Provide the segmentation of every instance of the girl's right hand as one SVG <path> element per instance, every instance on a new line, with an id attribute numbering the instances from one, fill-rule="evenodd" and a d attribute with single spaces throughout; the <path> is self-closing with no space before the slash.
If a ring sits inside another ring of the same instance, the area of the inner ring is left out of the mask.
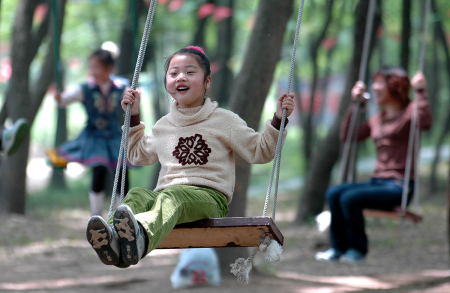
<path id="1" fill-rule="evenodd" d="M 132 89 L 128 89 L 125 93 L 122 100 L 121 105 L 123 110 L 126 112 L 128 104 L 132 105 L 131 111 L 131 115 L 135 115 L 139 113 L 140 95 L 141 94 L 137 91 Z"/>

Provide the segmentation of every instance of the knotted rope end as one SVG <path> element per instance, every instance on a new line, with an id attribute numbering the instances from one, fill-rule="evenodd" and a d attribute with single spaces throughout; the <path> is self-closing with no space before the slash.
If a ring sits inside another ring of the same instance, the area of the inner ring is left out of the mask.
<path id="1" fill-rule="evenodd" d="M 267 247 L 265 259 L 273 263 L 279 261 L 281 258 L 281 254 L 283 250 L 281 246 L 277 241 L 272 239 L 270 242 L 270 245 Z"/>
<path id="2" fill-rule="evenodd" d="M 249 273 L 252 268 L 252 262 L 243 258 L 240 258 L 236 260 L 234 264 L 230 264 L 231 270 L 230 272 L 236 276 L 238 280 L 239 283 L 244 284 L 248 284 L 249 278 Z"/>

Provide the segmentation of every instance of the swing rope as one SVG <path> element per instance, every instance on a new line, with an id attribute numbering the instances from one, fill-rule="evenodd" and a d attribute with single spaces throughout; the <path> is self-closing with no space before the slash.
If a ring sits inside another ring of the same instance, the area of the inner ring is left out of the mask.
<path id="1" fill-rule="evenodd" d="M 281 125 L 279 133 L 275 155 L 269 183 L 267 191 L 264 209 L 263 216 L 266 216 L 271 193 L 274 174 L 276 169 L 276 176 L 274 192 L 274 204 L 272 218 L 275 222 L 276 209 L 278 190 L 279 176 L 281 164 L 281 156 L 283 144 L 283 135 L 285 127 L 286 115 L 286 109 L 283 109 L 282 116 Z M 298 43 L 298 39 L 302 17 L 303 10 L 304 4 L 304 0 L 302 0 L 300 4 L 293 47 L 292 52 L 291 58 L 290 69 L 286 90 L 286 94 L 289 94 L 292 82 L 294 72 L 296 51 Z"/>
<path id="2" fill-rule="evenodd" d="M 407 158 L 405 169 L 405 174 L 404 178 L 403 187 L 401 207 L 403 213 L 407 212 L 406 211 L 407 203 L 407 196 L 409 192 L 409 188 L 410 174 L 412 166 L 413 160 L 415 168 L 414 173 L 414 185 L 415 183 L 414 193 L 416 209 L 418 205 L 418 193 L 419 185 L 418 166 L 420 147 L 420 130 L 416 128 L 419 122 L 419 118 L 417 115 L 417 102 L 414 103 L 412 118 L 411 121 L 408 145 Z M 430 7 L 430 0 L 425 1 L 425 7 L 423 19 L 423 27 L 419 60 L 419 71 L 423 72 L 424 66 L 424 61 L 426 49 L 426 45 L 428 25 L 428 18 Z"/>
<path id="3" fill-rule="evenodd" d="M 273 262 L 280 260 L 282 249 L 279 243 L 268 236 L 262 231 L 262 237 L 259 239 L 260 245 L 254 249 L 251 255 L 246 259 L 240 258 L 233 264 L 231 264 L 231 271 L 238 279 L 239 283 L 244 284 L 248 284 L 249 277 L 249 273 L 252 267 L 252 262 L 258 251 L 265 252 L 266 254 L 266 260 Z M 280 129 L 275 153 L 274 160 L 264 206 L 263 216 L 266 216 L 274 177 L 276 171 L 272 220 L 275 221 L 277 199 L 280 168 L 281 162 L 281 156 L 283 144 L 283 136 L 285 127 L 286 115 L 287 110 L 283 109 Z M 286 93 L 289 95 L 294 72 L 295 58 L 298 43 L 298 39 L 304 6 L 304 0 L 302 0 L 299 7 L 295 36 L 294 41 L 291 58 L 290 70 L 286 89 Z"/>
<path id="4" fill-rule="evenodd" d="M 352 141 L 354 138 L 357 122 L 360 111 L 361 102 L 358 98 L 352 112 L 349 129 L 347 135 L 342 156 L 341 163 L 338 175 L 338 184 L 342 184 L 344 181 L 344 175 L 346 178 L 345 182 L 349 182 L 348 177 L 350 176 L 346 176 L 345 172 L 347 168 L 347 165 L 352 147 Z M 370 50 L 370 41 L 375 9 L 376 0 L 370 0 L 369 5 L 367 16 L 367 19 L 364 36 L 362 58 L 359 71 L 359 76 L 358 81 L 364 82 L 365 73 L 367 69 L 368 57 Z M 354 157 L 355 156 L 352 152 L 351 156 L 352 158 L 352 163 L 348 168 L 351 176 L 351 181 L 353 181 L 353 171 L 354 167 L 353 165 L 355 160 Z M 353 151 L 356 155 L 356 147 L 353 147 Z"/>
<path id="5" fill-rule="evenodd" d="M 128 104 L 126 112 L 125 117 L 119 154 L 116 170 L 114 184 L 112 194 L 111 204 L 109 209 L 108 218 L 114 213 L 115 196 L 119 179 L 120 167 L 120 162 L 122 162 L 122 175 L 120 197 L 120 203 L 123 201 L 125 190 L 126 169 L 127 161 L 128 161 L 127 154 L 128 144 L 129 128 L 131 114 L 131 110 L 132 106 Z M 152 0 L 149 9 L 146 21 L 143 35 L 136 64 L 135 70 L 132 81 L 131 87 L 134 91 L 136 89 L 145 53 L 152 24 L 156 8 L 157 0 Z M 122 158 L 122 153 L 123 155 L 123 161 Z"/>

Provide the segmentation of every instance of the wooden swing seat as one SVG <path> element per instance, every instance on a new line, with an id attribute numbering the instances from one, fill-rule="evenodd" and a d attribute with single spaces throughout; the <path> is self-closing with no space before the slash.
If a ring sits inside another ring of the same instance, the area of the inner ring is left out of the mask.
<path id="1" fill-rule="evenodd" d="M 49 159 L 50 164 L 55 168 L 66 168 L 68 163 L 68 162 L 58 155 L 55 149 L 47 149 L 47 151 L 46 152 Z"/>
<path id="2" fill-rule="evenodd" d="M 259 246 L 259 239 L 262 235 L 261 230 L 265 232 L 269 237 L 275 240 L 281 245 L 283 245 L 284 238 L 271 217 L 228 217 L 224 218 L 218 218 L 206 219 L 188 223 L 177 225 L 172 231 L 157 248 L 162 249 L 194 248 L 211 247 L 217 248 L 222 247 L 255 247 Z"/>
<path id="3" fill-rule="evenodd" d="M 423 221 L 423 217 L 417 214 L 407 211 L 402 211 L 401 207 L 397 207 L 391 210 L 379 210 L 365 209 L 363 212 L 364 216 L 373 217 L 383 218 L 396 219 L 402 219 L 402 218 L 410 221 L 416 223 Z"/>

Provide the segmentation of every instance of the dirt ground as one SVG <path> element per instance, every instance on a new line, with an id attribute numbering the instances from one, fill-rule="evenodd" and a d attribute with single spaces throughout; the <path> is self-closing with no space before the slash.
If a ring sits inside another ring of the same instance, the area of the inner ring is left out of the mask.
<path id="1" fill-rule="evenodd" d="M 205 286 L 178 290 L 172 289 L 169 278 L 177 263 L 179 250 L 158 250 L 153 252 L 136 266 L 123 270 L 103 265 L 85 239 L 85 226 L 89 215 L 87 211 L 71 210 L 53 214 L 49 217 L 12 216 L 0 218 L 0 292 L 157 292 L 215 292 L 219 293 L 232 292 L 328 293 L 341 292 L 397 292 L 438 293 L 450 292 L 450 278 L 447 237 L 445 200 L 441 200 L 429 205 L 423 206 L 424 222 L 417 225 L 384 219 L 367 219 L 367 226 L 371 250 L 366 263 L 356 266 L 335 263 L 331 264 L 316 262 L 313 255 L 318 251 L 326 249 L 326 234 L 321 233 L 314 227 L 294 227 L 288 223 L 294 218 L 294 212 L 282 212 L 277 214 L 277 222 L 285 237 L 285 243 L 281 261 L 274 264 L 267 263 L 260 255 L 253 262 L 259 273 L 251 272 L 249 285 L 242 285 L 228 272 L 223 272 L 222 286 L 218 287 Z"/>

